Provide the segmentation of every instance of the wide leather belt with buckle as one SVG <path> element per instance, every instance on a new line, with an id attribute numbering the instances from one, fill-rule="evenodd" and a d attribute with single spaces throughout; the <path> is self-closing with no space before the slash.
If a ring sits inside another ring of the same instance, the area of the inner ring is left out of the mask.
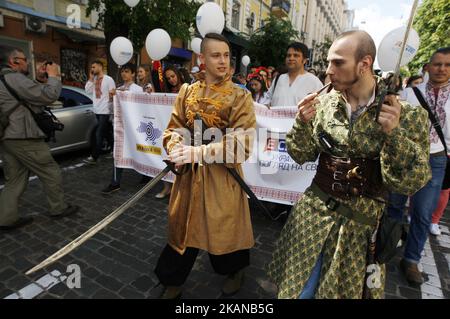
<path id="1" fill-rule="evenodd" d="M 339 158 L 330 155 L 326 153 L 322 153 L 319 159 L 319 163 L 316 176 L 314 178 L 313 182 L 332 197 L 348 200 L 353 197 L 367 196 L 370 197 L 383 197 L 383 191 L 381 173 L 381 167 L 379 159 L 373 160 L 369 159 Z"/>

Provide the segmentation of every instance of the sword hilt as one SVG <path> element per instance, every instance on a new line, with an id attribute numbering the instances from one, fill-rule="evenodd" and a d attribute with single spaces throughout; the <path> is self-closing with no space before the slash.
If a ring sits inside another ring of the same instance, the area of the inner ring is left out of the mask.
<path id="1" fill-rule="evenodd" d="M 180 169 L 177 170 L 177 169 L 173 163 L 168 160 L 164 160 L 164 161 L 169 168 L 170 166 L 170 169 L 175 175 L 180 176 L 186 174 L 190 169 L 191 164 L 187 164 L 183 165 Z"/>

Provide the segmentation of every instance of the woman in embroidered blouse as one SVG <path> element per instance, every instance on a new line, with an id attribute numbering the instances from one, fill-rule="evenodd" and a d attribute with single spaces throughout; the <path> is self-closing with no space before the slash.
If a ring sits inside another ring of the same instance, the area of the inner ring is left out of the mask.
<path id="1" fill-rule="evenodd" d="M 254 75 L 254 76 L 250 75 L 251 79 L 247 86 L 250 91 L 251 91 L 253 100 L 258 103 L 263 104 L 267 104 L 270 102 L 267 98 L 267 88 L 264 81 L 262 77 L 258 75 Z"/>
<path id="2" fill-rule="evenodd" d="M 137 76 L 137 84 L 142 87 L 144 92 L 149 93 L 155 92 L 154 91 L 153 86 L 151 80 L 150 74 L 151 72 L 149 66 L 144 64 L 139 66 Z"/>

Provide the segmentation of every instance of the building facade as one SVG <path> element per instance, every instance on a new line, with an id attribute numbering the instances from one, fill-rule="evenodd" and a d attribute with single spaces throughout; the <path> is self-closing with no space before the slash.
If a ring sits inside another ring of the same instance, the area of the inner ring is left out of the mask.
<path id="1" fill-rule="evenodd" d="M 95 58 L 101 58 L 106 63 L 106 52 L 104 44 L 104 35 L 103 31 L 95 28 L 99 14 L 93 13 L 90 17 L 86 17 L 87 0 L 70 1 L 66 0 L 0 0 L 0 40 L 2 44 L 8 44 L 22 48 L 31 62 L 30 70 L 33 76 L 37 62 L 52 60 L 61 65 L 61 69 L 64 84 L 82 87 L 87 79 L 88 63 Z"/>
<path id="2" fill-rule="evenodd" d="M 295 29 L 299 32 L 301 41 L 311 48 L 311 62 L 315 59 L 314 48 L 328 39 L 333 40 L 341 33 L 348 30 L 353 29 L 354 10 L 349 10 L 345 0 L 209 0 L 215 2 L 221 6 L 224 12 L 226 24 L 224 33 L 236 48 L 235 51 L 239 53 L 245 51 L 246 39 L 257 29 L 263 26 L 263 22 L 272 13 L 282 19 L 289 19 L 292 23 Z M 236 37 L 241 38 L 241 41 L 235 41 Z M 198 0 L 201 2 L 207 2 L 208 0 Z M 239 58 L 240 54 L 236 54 L 236 58 Z"/>

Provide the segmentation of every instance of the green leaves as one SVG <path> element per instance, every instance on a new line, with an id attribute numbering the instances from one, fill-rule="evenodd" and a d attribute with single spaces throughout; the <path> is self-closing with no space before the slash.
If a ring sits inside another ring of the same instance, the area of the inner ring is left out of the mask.
<path id="1" fill-rule="evenodd" d="M 248 52 L 254 61 L 252 64 L 254 65 L 273 66 L 277 67 L 284 64 L 287 46 L 292 42 L 299 39 L 299 32 L 294 29 L 290 21 L 281 19 L 273 15 L 271 15 L 268 19 L 264 20 L 264 26 L 253 33 L 250 38 L 249 52 Z"/>
<path id="2" fill-rule="evenodd" d="M 156 28 L 163 28 L 171 35 L 172 39 L 179 38 L 186 41 L 192 38 L 189 29 L 195 25 L 195 17 L 200 4 L 192 0 L 141 0 L 137 6 L 132 9 L 125 4 L 123 0 L 89 0 L 87 13 L 89 16 L 92 10 L 97 10 L 99 13 L 99 26 L 103 28 L 107 39 L 109 34 L 116 36 L 121 35 L 130 39 L 134 45 L 136 49 L 142 48 L 146 37 L 150 31 Z M 105 7 L 105 11 L 100 9 Z"/>
<path id="3" fill-rule="evenodd" d="M 414 29 L 419 33 L 421 42 L 419 50 L 413 61 L 408 65 L 413 74 L 417 73 L 425 63 L 429 62 L 430 57 L 438 48 L 450 46 L 450 1 L 446 0 L 424 0 L 423 3 L 418 10 L 414 23 Z"/>
<path id="4" fill-rule="evenodd" d="M 328 52 L 332 44 L 332 40 L 330 38 L 326 37 L 324 41 L 325 42 L 315 45 L 314 49 L 315 53 L 315 57 L 313 65 L 317 72 L 325 72 L 328 65 L 327 56 L 328 58 Z"/>

